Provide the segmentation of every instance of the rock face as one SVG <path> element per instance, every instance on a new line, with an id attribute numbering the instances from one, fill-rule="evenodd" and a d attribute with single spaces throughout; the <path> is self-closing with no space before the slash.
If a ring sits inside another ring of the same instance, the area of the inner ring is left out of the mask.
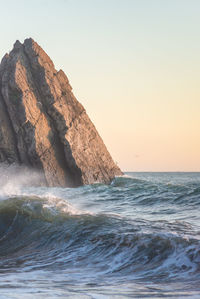
<path id="1" fill-rule="evenodd" d="M 44 173 L 45 183 L 49 186 L 67 186 L 71 187 L 98 182 L 108 183 L 117 175 L 122 174 L 121 170 L 114 163 L 103 142 L 82 105 L 77 101 L 72 92 L 72 89 L 66 76 L 62 70 L 57 72 L 52 61 L 37 43 L 32 39 L 26 39 L 22 45 L 19 41 L 16 42 L 12 51 L 3 57 L 0 67 L 0 162 L 13 163 L 27 166 L 33 169 L 38 169 Z"/>

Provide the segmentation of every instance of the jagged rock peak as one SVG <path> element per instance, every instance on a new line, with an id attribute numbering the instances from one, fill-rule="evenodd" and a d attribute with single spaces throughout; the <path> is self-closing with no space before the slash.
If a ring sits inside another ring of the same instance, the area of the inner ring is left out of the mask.
<path id="1" fill-rule="evenodd" d="M 15 44 L 14 45 L 14 49 L 18 49 L 22 47 L 22 45 L 19 40 L 16 40 Z"/>
<path id="2" fill-rule="evenodd" d="M 18 40 L 14 45 L 13 51 L 3 57 L 0 68 L 0 162 L 13 163 L 25 166 L 35 170 L 39 170 L 43 173 L 45 185 L 54 186 L 78 186 L 84 184 L 90 184 L 96 182 L 109 182 L 116 175 L 122 174 L 121 171 L 113 161 L 102 140 L 88 116 L 84 108 L 76 99 L 73 94 L 67 77 L 62 70 L 57 72 L 52 61 L 42 48 L 31 38 L 25 40 L 22 45 Z"/>

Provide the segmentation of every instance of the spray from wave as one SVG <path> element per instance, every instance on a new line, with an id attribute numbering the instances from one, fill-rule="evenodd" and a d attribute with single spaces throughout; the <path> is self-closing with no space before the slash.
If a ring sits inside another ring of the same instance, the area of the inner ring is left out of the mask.
<path id="1" fill-rule="evenodd" d="M 1 196 L 8 195 L 16 195 L 22 188 L 30 186 L 46 186 L 46 183 L 45 178 L 42 172 L 38 170 L 27 168 L 29 167 L 22 166 L 15 164 L 10 165 L 1 163 L 0 170 L 1 183 L 0 194 Z"/>

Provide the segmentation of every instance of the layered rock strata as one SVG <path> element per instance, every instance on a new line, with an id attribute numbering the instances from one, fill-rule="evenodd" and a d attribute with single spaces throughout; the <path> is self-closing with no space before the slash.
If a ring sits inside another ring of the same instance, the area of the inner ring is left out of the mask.
<path id="1" fill-rule="evenodd" d="M 113 161 L 96 129 L 86 113 L 84 107 L 77 101 L 72 92 L 72 89 L 66 76 L 62 70 L 56 71 L 53 63 L 46 53 L 42 49 L 33 39 L 26 39 L 22 45 L 19 41 L 16 42 L 12 51 L 3 57 L 0 67 L 0 162 L 13 163 L 26 166 L 33 169 L 37 169 L 44 173 L 45 184 L 49 186 L 66 186 L 73 187 L 96 182 L 108 183 L 117 175 L 123 174 L 118 167 Z"/>

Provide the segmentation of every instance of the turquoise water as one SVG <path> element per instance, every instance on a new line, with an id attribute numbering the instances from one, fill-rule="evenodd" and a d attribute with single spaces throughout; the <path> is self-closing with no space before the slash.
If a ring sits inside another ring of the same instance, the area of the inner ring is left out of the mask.
<path id="1" fill-rule="evenodd" d="M 42 188 L 24 187 L 12 182 L 2 187 L 0 197 L 0 298 L 76 298 L 200 298 L 200 173 L 126 173 L 125 176 L 116 178 L 111 185 L 95 184 L 74 189 L 64 188 Z"/>

